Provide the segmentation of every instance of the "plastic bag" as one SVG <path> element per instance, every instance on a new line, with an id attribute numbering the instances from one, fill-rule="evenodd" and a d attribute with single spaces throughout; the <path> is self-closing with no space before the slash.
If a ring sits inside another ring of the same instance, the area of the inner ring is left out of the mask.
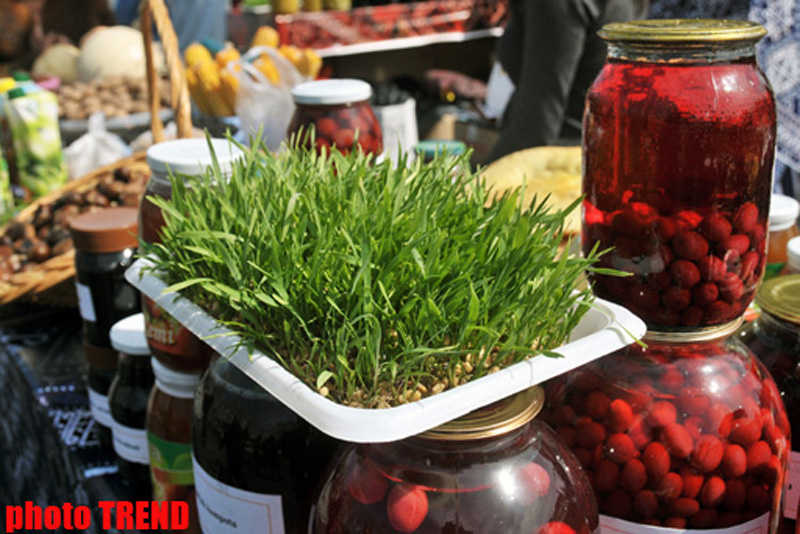
<path id="1" fill-rule="evenodd" d="M 111 164 L 131 154 L 131 150 L 120 137 L 106 130 L 104 114 L 98 112 L 90 116 L 88 120 L 88 132 L 73 142 L 69 147 L 64 150 L 64 156 L 67 164 L 69 179 L 75 179 L 81 177 L 100 167 Z"/>
<path id="2" fill-rule="evenodd" d="M 254 47 L 241 57 L 239 61 L 241 68 L 238 72 L 240 84 L 236 102 L 236 112 L 241 122 L 241 134 L 246 141 L 260 133 L 271 151 L 277 150 L 285 137 L 295 108 L 291 93 L 292 88 L 300 83 L 308 81 L 293 64 L 271 47 Z M 262 54 L 268 54 L 279 74 L 279 80 L 274 84 L 268 80 L 264 74 L 251 63 Z"/>

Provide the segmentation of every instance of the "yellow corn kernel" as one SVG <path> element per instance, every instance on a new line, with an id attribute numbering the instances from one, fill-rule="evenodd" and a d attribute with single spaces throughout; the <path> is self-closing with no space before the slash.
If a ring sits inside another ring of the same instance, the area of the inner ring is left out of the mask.
<path id="1" fill-rule="evenodd" d="M 289 45 L 282 45 L 278 50 L 281 55 L 282 55 L 297 67 L 299 63 L 302 56 L 302 53 L 299 48 Z"/>
<path id="2" fill-rule="evenodd" d="M 280 81 L 280 73 L 272 60 L 268 54 L 262 54 L 255 61 L 253 64 L 272 84 L 278 84 Z"/>
<path id="3" fill-rule="evenodd" d="M 237 49 L 231 45 L 227 45 L 216 54 L 215 58 L 217 63 L 220 68 L 225 68 L 229 62 L 234 61 L 238 61 L 241 57 L 241 55 Z"/>
<path id="4" fill-rule="evenodd" d="M 301 74 L 312 79 L 316 78 L 322 66 L 322 58 L 312 49 L 308 48 L 303 50 L 297 67 Z"/>
<path id="5" fill-rule="evenodd" d="M 280 41 L 278 32 L 273 28 L 269 26 L 261 26 L 255 33 L 252 39 L 251 47 L 262 46 L 267 46 L 275 48 L 279 47 L 279 41 Z"/>
<path id="6" fill-rule="evenodd" d="M 187 65 L 190 66 L 199 65 L 205 62 L 213 61 L 210 51 L 203 45 L 195 42 L 188 46 L 184 53 L 184 58 Z"/>

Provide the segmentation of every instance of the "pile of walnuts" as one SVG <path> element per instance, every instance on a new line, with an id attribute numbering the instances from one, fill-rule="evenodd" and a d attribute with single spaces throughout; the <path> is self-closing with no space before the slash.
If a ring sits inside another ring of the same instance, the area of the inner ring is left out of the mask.
<path id="1" fill-rule="evenodd" d="M 148 98 L 148 91 L 146 79 L 142 77 L 122 76 L 110 76 L 86 83 L 77 81 L 73 83 L 61 86 L 58 92 L 58 98 L 60 118 L 75 120 L 84 120 L 94 113 L 102 111 L 107 118 L 126 116 L 135 113 L 145 112 L 149 111 Z M 169 84 L 167 80 L 161 80 L 158 85 L 162 107 L 170 107 L 170 95 Z"/>

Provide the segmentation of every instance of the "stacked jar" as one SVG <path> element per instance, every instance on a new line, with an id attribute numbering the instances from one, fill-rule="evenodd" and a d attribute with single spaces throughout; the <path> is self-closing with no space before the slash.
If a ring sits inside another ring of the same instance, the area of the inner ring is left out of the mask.
<path id="1" fill-rule="evenodd" d="M 165 223 L 161 209 L 152 201 L 152 197 L 171 198 L 172 186 L 170 180 L 170 172 L 181 181 L 189 177 L 208 176 L 209 168 L 216 164 L 223 178 L 230 175 L 235 162 L 243 158 L 243 152 L 229 141 L 222 139 L 183 139 L 156 144 L 147 150 L 147 161 L 152 174 L 139 209 L 139 238 L 146 244 L 160 243 L 160 232 Z M 174 370 L 193 372 L 202 372 L 208 365 L 212 349 L 149 298 L 143 295 L 142 302 L 146 328 L 146 335 L 152 355 L 163 364 Z"/>
<path id="2" fill-rule="evenodd" d="M 112 347 L 109 333 L 113 324 L 119 320 L 138 312 L 140 308 L 139 293 L 124 279 L 124 271 L 133 263 L 137 245 L 137 213 L 134 208 L 114 207 L 83 214 L 73 219 L 70 224 L 71 234 L 75 249 L 76 289 L 82 322 L 82 338 L 88 366 L 88 384 L 90 407 L 97 426 L 100 441 L 108 447 L 112 446 L 111 429 L 112 423 L 107 392 L 115 375 L 117 364 L 117 351 Z"/>
<path id="3" fill-rule="evenodd" d="M 157 501 L 180 501 L 186 503 L 188 510 L 188 527 L 174 530 L 174 532 L 197 534 L 201 532 L 197 512 L 192 461 L 191 428 L 193 403 L 196 390 L 200 380 L 200 374 L 175 371 L 153 358 L 151 363 L 155 377 L 155 382 L 148 400 L 146 415 L 146 432 L 153 490 L 153 499 Z"/>
<path id="4" fill-rule="evenodd" d="M 591 534 L 598 527 L 597 511 L 591 488 L 576 459 L 548 426 L 536 418 L 544 399 L 543 390 L 538 386 L 414 437 L 392 443 L 351 445 L 343 449 L 320 488 L 308 533 L 316 534 L 413 532 L 418 534 L 455 533 Z"/>
<path id="5" fill-rule="evenodd" d="M 217 358 L 204 376 L 195 399 L 192 439 L 193 463 L 200 524 L 204 532 L 250 533 L 259 531 L 297 534 L 306 533 L 313 491 L 338 444 L 336 440 L 320 433 L 225 358 Z"/>
<path id="6" fill-rule="evenodd" d="M 382 151 L 383 137 L 381 127 L 369 103 L 372 92 L 371 86 L 364 81 L 352 79 L 337 79 L 309 82 L 298 85 L 292 89 L 292 95 L 296 108 L 288 129 L 289 135 L 302 135 L 301 141 L 307 146 L 314 146 L 319 153 L 328 153 L 333 146 L 341 152 L 348 155 L 355 147 L 369 154 L 379 155 Z"/>
<path id="7" fill-rule="evenodd" d="M 756 296 L 756 303 L 760 309 L 760 315 L 756 320 L 748 324 L 740 333 L 742 341 L 757 355 L 774 377 L 779 391 L 786 406 L 792 431 L 792 449 L 789 454 L 789 463 L 785 479 L 783 503 L 784 532 L 794 532 L 800 494 L 800 275 L 789 275 L 774 278 L 766 282 L 760 287 Z"/>
<path id="8" fill-rule="evenodd" d="M 150 480 L 149 455 L 145 426 L 147 402 L 154 382 L 150 353 L 144 333 L 144 316 L 140 313 L 128 317 L 114 324 L 110 332 L 112 346 L 119 354 L 117 372 L 110 386 L 108 395 L 112 422 L 113 447 L 116 454 L 119 472 L 125 482 L 132 487 L 138 497 L 148 499 L 152 493 Z"/>
<path id="9" fill-rule="evenodd" d="M 573 449 L 591 478 L 601 510 L 601 527 L 627 532 L 647 532 L 665 527 L 688 529 L 752 529 L 775 532 L 788 452 L 788 422 L 775 384 L 767 371 L 733 335 L 765 271 L 772 168 L 776 133 L 774 96 L 755 60 L 755 45 L 766 33 L 760 25 L 744 21 L 710 20 L 648 20 L 606 25 L 599 34 L 608 44 L 608 60 L 587 95 L 583 145 L 584 165 L 583 250 L 609 249 L 599 264 L 628 273 L 627 277 L 588 273 L 596 295 L 627 306 L 649 324 L 643 345 L 627 347 L 552 384 L 550 419 Z"/>

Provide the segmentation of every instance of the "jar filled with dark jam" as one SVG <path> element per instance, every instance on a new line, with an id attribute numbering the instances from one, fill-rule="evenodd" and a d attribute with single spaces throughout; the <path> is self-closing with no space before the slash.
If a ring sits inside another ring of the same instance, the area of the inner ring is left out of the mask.
<path id="1" fill-rule="evenodd" d="M 252 380 L 234 365 L 222 357 L 212 363 L 202 381 L 195 399 L 192 433 L 193 459 L 200 525 L 205 533 L 284 532 L 288 534 L 306 533 L 313 491 L 339 442 L 320 433 Z"/>
<path id="2" fill-rule="evenodd" d="M 762 364 L 734 334 L 742 319 L 695 333 L 648 333 L 643 340 L 647 346 L 631 345 L 548 383 L 547 419 L 573 450 L 593 484 L 601 515 L 600 528 L 625 532 L 641 532 L 642 525 L 693 530 L 736 528 L 736 532 L 776 532 L 790 444 L 789 423 L 777 386 Z"/>
<path id="3" fill-rule="evenodd" d="M 309 146 L 312 141 L 309 130 L 314 129 L 314 142 L 318 153 L 330 149 L 333 145 L 341 152 L 347 154 L 356 147 L 367 153 L 378 155 L 382 152 L 383 137 L 381 127 L 369 103 L 372 92 L 371 86 L 364 81 L 353 79 L 335 79 L 309 82 L 295 86 L 292 90 L 292 95 L 296 108 L 288 129 L 289 135 L 300 133 L 305 136 L 305 140 Z"/>
<path id="4" fill-rule="evenodd" d="M 584 117 L 583 250 L 614 248 L 602 258 L 601 265 L 632 273 L 626 278 L 590 274 L 596 295 L 624 305 L 642 317 L 652 330 L 716 325 L 732 321 L 743 313 L 752 298 L 765 269 L 766 240 L 776 131 L 775 104 L 772 91 L 755 58 L 755 43 L 766 34 L 762 26 L 746 21 L 708 20 L 646 20 L 606 25 L 599 33 L 608 44 L 608 60 L 589 92 Z"/>
<path id="5" fill-rule="evenodd" d="M 145 429 L 147 402 L 154 382 L 149 349 L 144 334 L 144 316 L 140 313 L 128 317 L 113 325 L 110 336 L 113 348 L 119 352 L 119 360 L 116 375 L 111 384 L 108 395 L 112 420 L 113 447 L 116 454 L 119 472 L 125 482 L 132 487 L 138 496 L 147 500 L 152 493 L 150 478 L 148 443 Z"/>
<path id="6" fill-rule="evenodd" d="M 83 336 L 92 344 L 99 347 L 110 347 L 109 331 L 115 322 L 140 311 L 141 307 L 138 291 L 125 280 L 124 272 L 133 263 L 138 244 L 137 233 L 137 209 L 127 207 L 113 207 L 76 216 L 70 223 L 71 234 L 75 248 L 76 286 L 80 312 L 83 320 Z"/>
<path id="7" fill-rule="evenodd" d="M 235 161 L 242 159 L 244 155 L 240 149 L 227 140 L 215 139 L 208 140 L 204 139 L 182 139 L 157 144 L 149 148 L 146 155 L 152 174 L 139 210 L 139 236 L 144 243 L 160 243 L 160 231 L 165 222 L 160 208 L 151 201 L 149 197 L 171 198 L 170 172 L 177 176 L 205 176 L 213 164 L 212 149 L 223 177 L 230 175 Z M 167 313 L 151 299 L 142 294 L 142 309 L 145 318 L 146 334 L 152 355 L 171 369 L 200 372 L 207 367 L 212 349 Z"/>
<path id="8" fill-rule="evenodd" d="M 545 398 L 541 388 L 533 388 L 412 438 L 392 443 L 349 445 L 337 458 L 319 492 L 309 532 L 315 534 L 364 533 L 485 534 L 504 533 L 545 534 L 593 533 L 598 525 L 597 509 L 590 485 L 576 459 L 563 442 L 544 422 L 535 418 Z"/>
<path id="9" fill-rule="evenodd" d="M 111 383 L 115 377 L 118 360 L 118 352 L 110 347 L 97 347 L 88 342 L 84 336 L 83 343 L 84 352 L 88 365 L 87 385 L 90 409 L 94 422 L 99 441 L 105 447 L 112 448 L 113 444 L 111 431 L 112 423 L 108 394 Z"/>
<path id="10" fill-rule="evenodd" d="M 784 517 L 792 522 L 796 520 L 798 501 L 800 497 L 800 452 L 794 451 L 800 443 L 800 275 L 789 275 L 774 278 L 763 283 L 756 296 L 756 302 L 761 312 L 758 318 L 744 327 L 740 334 L 740 338 L 764 364 L 774 377 L 787 411 L 792 431 L 792 448 L 784 492 L 783 511 Z M 787 525 L 786 531 L 791 532 L 793 525 Z"/>
<path id="11" fill-rule="evenodd" d="M 157 501 L 182 501 L 188 503 L 189 513 L 189 527 L 173 531 L 187 534 L 197 534 L 201 532 L 197 515 L 197 510 L 192 463 L 191 428 L 193 399 L 200 380 L 200 374 L 180 372 L 170 369 L 154 358 L 150 358 L 156 380 L 148 401 L 146 416 L 146 427 L 153 492 L 153 499 Z"/>

